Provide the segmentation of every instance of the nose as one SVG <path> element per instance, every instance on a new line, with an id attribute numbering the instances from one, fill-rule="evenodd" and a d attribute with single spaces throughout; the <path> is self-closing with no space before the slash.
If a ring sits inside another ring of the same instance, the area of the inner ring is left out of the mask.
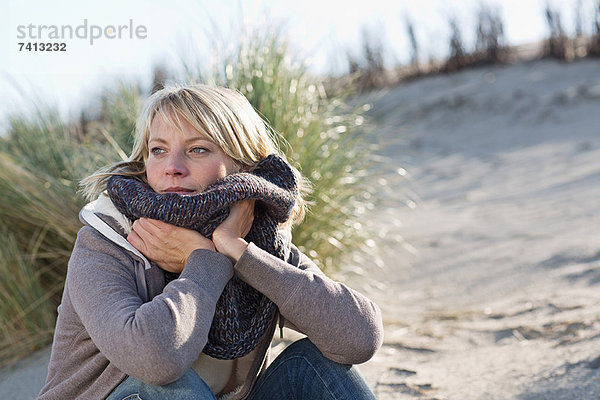
<path id="1" fill-rule="evenodd" d="M 185 176 L 189 173 L 184 157 L 176 152 L 174 152 L 169 154 L 167 162 L 165 166 L 165 174 L 175 176 Z"/>

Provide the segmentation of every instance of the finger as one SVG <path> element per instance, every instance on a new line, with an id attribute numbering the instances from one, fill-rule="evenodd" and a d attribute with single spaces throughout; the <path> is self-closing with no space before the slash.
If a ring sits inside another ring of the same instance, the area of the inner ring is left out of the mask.
<path id="1" fill-rule="evenodd" d="M 246 218 L 253 218 L 255 206 L 255 200 L 253 199 L 251 200 L 246 200 L 244 205 L 244 209 Z"/>
<path id="2" fill-rule="evenodd" d="M 246 204 L 246 219 L 247 217 L 250 221 L 250 224 L 253 219 L 254 215 L 255 204 L 255 200 L 248 200 Z"/>
<path id="3" fill-rule="evenodd" d="M 151 239 L 154 235 L 150 232 L 149 228 L 151 228 L 151 227 L 147 222 L 142 219 L 135 220 L 132 226 L 132 232 L 135 232 L 141 238 L 145 240 L 147 240 Z"/>
<path id="4" fill-rule="evenodd" d="M 147 247 L 143 239 L 138 235 L 136 231 L 132 230 L 128 236 L 127 237 L 127 241 L 132 244 L 135 248 L 144 254 L 148 253 L 147 252 Z"/>
<path id="5" fill-rule="evenodd" d="M 238 221 L 240 228 L 241 237 L 247 236 L 252 226 L 254 218 L 254 204 L 255 204 L 254 200 L 246 200 L 240 206 L 240 213 Z"/>
<path id="6" fill-rule="evenodd" d="M 163 243 L 163 240 L 161 240 L 161 232 L 157 229 L 150 223 L 146 220 L 139 219 L 134 222 L 133 227 L 133 232 L 135 232 L 139 238 L 143 243 L 144 252 L 140 249 L 145 256 L 150 257 L 155 254 L 157 250 L 161 248 L 161 243 Z"/>
<path id="7" fill-rule="evenodd" d="M 157 220 L 146 218 L 139 218 L 139 224 L 145 231 L 154 236 L 157 237 L 164 234 L 169 232 L 174 226 L 164 222 Z"/>
<path id="8" fill-rule="evenodd" d="M 144 225 L 148 227 L 149 226 L 154 227 L 159 229 L 163 229 L 173 225 L 171 225 L 165 222 L 159 220 L 147 218 L 140 218 L 140 220 Z"/>
<path id="9" fill-rule="evenodd" d="M 140 220 L 136 220 L 133 225 L 133 229 L 127 239 L 135 247 L 146 257 L 151 260 L 156 262 L 160 262 L 160 257 L 165 255 L 168 250 L 168 245 L 166 248 L 166 243 L 160 239 L 160 235 L 154 235 L 156 229 L 152 224 L 147 221 Z"/>
<path id="10" fill-rule="evenodd" d="M 238 226 L 240 227 L 245 225 L 248 217 L 248 205 L 242 202 L 238 202 L 232 206 L 230 214 L 225 222 L 231 226 Z"/>
<path id="11" fill-rule="evenodd" d="M 255 206 L 255 200 L 253 199 L 251 200 L 247 200 L 245 206 L 246 204 L 246 210 L 247 214 L 252 215 L 253 215 Z"/>
<path id="12" fill-rule="evenodd" d="M 251 199 L 253 200 L 245 200 L 235 203 L 232 207 L 232 208 L 231 212 L 236 214 L 236 216 L 246 217 L 250 214 L 253 214 L 254 210 L 254 208 L 255 200 Z"/>

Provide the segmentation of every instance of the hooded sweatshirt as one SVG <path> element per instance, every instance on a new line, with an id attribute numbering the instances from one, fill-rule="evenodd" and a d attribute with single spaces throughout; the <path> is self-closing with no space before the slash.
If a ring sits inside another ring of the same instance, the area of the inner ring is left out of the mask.
<path id="1" fill-rule="evenodd" d="M 325 276 L 319 268 L 293 245 L 287 260 L 282 260 L 250 243 L 236 264 L 220 253 L 203 249 L 192 252 L 179 278 L 166 284 L 164 271 L 149 261 L 125 239 L 131 228 L 131 222 L 118 212 L 108 197 L 101 195 L 97 201 L 90 204 L 81 211 L 80 218 L 85 225 L 80 229 L 69 263 L 62 300 L 60 305 L 46 382 L 38 399 L 105 399 L 128 375 L 153 385 L 163 385 L 176 381 L 192 367 L 220 399 L 243 399 L 248 395 L 258 376 L 267 367 L 269 346 L 275 327 L 275 321 L 256 348 L 245 356 L 235 360 L 217 360 L 203 353 L 218 298 L 226 284 L 234 274 L 261 292 L 276 304 L 285 326 L 306 335 L 329 360 L 345 364 L 359 364 L 371 358 L 382 344 L 383 326 L 379 308 L 363 295 Z"/>

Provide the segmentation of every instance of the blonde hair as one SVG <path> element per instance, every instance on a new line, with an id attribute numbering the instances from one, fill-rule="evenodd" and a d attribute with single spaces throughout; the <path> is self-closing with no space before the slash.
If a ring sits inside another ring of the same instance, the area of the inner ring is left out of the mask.
<path id="1" fill-rule="evenodd" d="M 152 121 L 158 115 L 168 124 L 183 132 L 182 118 L 199 132 L 198 133 L 219 146 L 223 152 L 231 158 L 237 166 L 250 170 L 260 161 L 271 154 L 276 153 L 285 159 L 284 155 L 278 148 L 275 142 L 276 132 L 268 126 L 242 94 L 232 89 L 221 87 L 202 85 L 182 85 L 166 87 L 152 94 L 146 101 L 136 122 L 135 137 L 132 152 L 128 160 L 110 165 L 81 180 L 81 191 L 88 200 L 92 200 L 105 190 L 108 179 L 114 175 L 122 175 L 131 176 L 147 183 L 146 172 L 146 163 L 149 153 L 148 143 Z M 301 174 L 294 168 L 300 188 L 295 207 L 289 222 L 300 222 L 304 216 L 306 206 L 302 196 L 307 186 Z"/>

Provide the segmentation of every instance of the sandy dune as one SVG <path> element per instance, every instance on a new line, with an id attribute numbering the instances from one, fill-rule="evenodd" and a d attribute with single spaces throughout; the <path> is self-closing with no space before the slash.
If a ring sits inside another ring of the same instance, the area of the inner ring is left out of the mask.
<path id="1" fill-rule="evenodd" d="M 375 279 L 386 284 L 386 289 L 370 289 L 356 277 L 355 285 L 364 287 L 385 309 L 386 343 L 377 357 L 361 368 L 381 399 L 588 399 L 600 397 L 600 196 L 600 61 L 586 61 L 570 64 L 541 61 L 506 67 L 496 67 L 467 71 L 447 77 L 434 77 L 404 85 L 373 99 L 373 112 L 385 138 L 400 135 L 404 140 L 388 149 L 385 154 L 410 173 L 410 186 L 421 198 L 415 210 L 404 207 L 394 210 L 404 224 L 398 229 L 416 251 L 413 255 L 399 248 L 385 255 L 386 268 L 371 268 Z M 383 215 L 382 225 L 391 217 Z"/>

